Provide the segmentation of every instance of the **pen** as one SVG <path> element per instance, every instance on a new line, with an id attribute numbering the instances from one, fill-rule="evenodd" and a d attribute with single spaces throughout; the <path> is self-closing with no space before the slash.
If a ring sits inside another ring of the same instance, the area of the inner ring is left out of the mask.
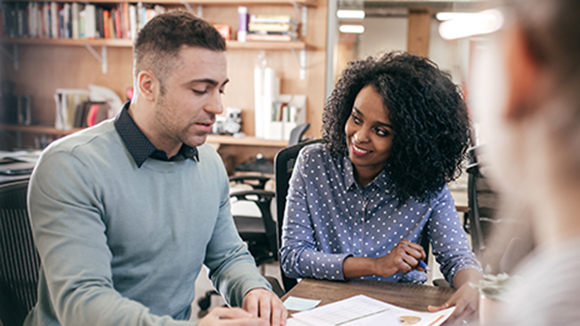
<path id="1" fill-rule="evenodd" d="M 419 262 L 418 266 L 422 268 L 427 271 L 430 271 L 430 269 L 428 265 L 423 261 L 419 261 Z"/>

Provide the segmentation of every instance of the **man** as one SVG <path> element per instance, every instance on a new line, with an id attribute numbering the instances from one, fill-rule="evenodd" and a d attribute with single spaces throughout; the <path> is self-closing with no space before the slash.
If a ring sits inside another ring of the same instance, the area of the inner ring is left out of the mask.
<path id="1" fill-rule="evenodd" d="M 505 304 L 500 307 L 498 318 L 489 325 L 577 325 L 580 320 L 580 281 L 580 199 L 580 53 L 580 0 L 512 0 L 505 3 L 505 28 L 493 36 L 494 41 L 485 45 L 488 52 L 480 62 L 479 77 L 473 91 L 476 112 L 482 125 L 482 131 L 491 180 L 511 202 L 524 205 L 531 213 L 536 249 L 518 268 L 516 274 L 522 275 L 522 282 L 508 297 Z"/>
<path id="2" fill-rule="evenodd" d="M 223 112 L 221 96 L 227 83 L 225 41 L 210 24 L 188 13 L 175 11 L 155 17 L 142 28 L 134 44 L 134 98 L 124 106 L 116 118 L 53 143 L 42 155 L 32 176 L 29 188 L 29 208 L 36 242 L 43 265 L 40 272 L 39 299 L 24 325 L 181 325 L 190 315 L 190 305 L 194 298 L 194 284 L 203 263 L 208 267 L 210 279 L 229 304 L 244 308 L 216 308 L 198 325 L 284 325 L 287 314 L 280 300 L 270 291 L 267 281 L 259 274 L 252 258 L 238 235 L 230 214 L 228 180 L 222 161 L 212 147 L 204 143 L 217 114 Z"/>

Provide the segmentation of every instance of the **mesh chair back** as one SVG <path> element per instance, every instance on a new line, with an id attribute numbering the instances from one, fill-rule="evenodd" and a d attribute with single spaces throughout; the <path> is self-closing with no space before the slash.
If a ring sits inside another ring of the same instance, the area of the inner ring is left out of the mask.
<path id="1" fill-rule="evenodd" d="M 486 247 L 486 240 L 492 232 L 497 221 L 495 215 L 499 200 L 498 194 L 491 189 L 481 170 L 481 166 L 476 154 L 478 147 L 474 147 L 469 150 L 468 155 L 469 162 L 467 167 L 468 177 L 468 208 L 469 230 L 472 240 L 472 246 L 475 254 L 480 258 Z"/>
<path id="2" fill-rule="evenodd" d="M 297 144 L 301 142 L 302 142 L 302 138 L 305 133 L 310 127 L 310 123 L 302 123 L 291 130 L 290 136 L 289 139 L 289 146 Z"/>
<path id="3" fill-rule="evenodd" d="M 34 244 L 31 228 L 26 206 L 26 200 L 28 180 L 0 185 L 0 317 L 5 326 L 12 325 L 21 325 L 26 315 L 32 308 L 37 300 L 38 273 L 40 266 L 40 260 Z"/>
<path id="4" fill-rule="evenodd" d="M 274 159 L 275 187 L 276 199 L 278 234 L 277 238 L 278 242 L 278 250 L 281 245 L 281 241 L 283 221 L 286 202 L 286 198 L 288 190 L 288 184 L 294 168 L 298 154 L 303 147 L 312 144 L 322 142 L 322 138 L 303 142 L 284 148 L 278 152 Z M 284 289 L 287 292 L 297 283 L 295 279 L 287 278 L 281 268 L 281 273 Z"/>

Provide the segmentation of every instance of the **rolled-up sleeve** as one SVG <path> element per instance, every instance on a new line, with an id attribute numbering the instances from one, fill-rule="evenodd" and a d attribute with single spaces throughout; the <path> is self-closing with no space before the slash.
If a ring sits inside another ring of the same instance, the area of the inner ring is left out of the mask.
<path id="1" fill-rule="evenodd" d="M 433 249 L 433 253 L 441 267 L 441 271 L 451 286 L 456 275 L 459 271 L 470 268 L 481 272 L 481 266 L 472 251 L 465 232 L 460 222 L 455 209 L 455 203 L 448 188 L 445 186 L 433 203 L 431 207 L 431 217 L 427 225 L 430 242 Z"/>

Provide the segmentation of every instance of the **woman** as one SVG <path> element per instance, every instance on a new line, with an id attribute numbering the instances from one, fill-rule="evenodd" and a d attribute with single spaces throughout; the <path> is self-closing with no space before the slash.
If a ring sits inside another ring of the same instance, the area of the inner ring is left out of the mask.
<path id="1" fill-rule="evenodd" d="M 454 203 L 446 183 L 458 177 L 470 139 L 470 128 L 465 104 L 457 87 L 430 60 L 406 54 L 390 53 L 380 57 L 351 62 L 342 75 L 325 108 L 323 120 L 323 143 L 305 147 L 300 154 L 289 185 L 281 251 L 283 271 L 291 278 L 309 277 L 334 280 L 357 278 L 372 278 L 395 282 L 424 283 L 428 278 L 418 263 L 427 256 L 421 245 L 416 243 L 425 227 L 435 255 L 448 282 L 458 290 L 442 307 L 430 307 L 434 310 L 456 305 L 455 319 L 464 319 L 476 310 L 479 295 L 467 284 L 481 279 L 480 266 L 472 253 L 454 207 Z"/>

